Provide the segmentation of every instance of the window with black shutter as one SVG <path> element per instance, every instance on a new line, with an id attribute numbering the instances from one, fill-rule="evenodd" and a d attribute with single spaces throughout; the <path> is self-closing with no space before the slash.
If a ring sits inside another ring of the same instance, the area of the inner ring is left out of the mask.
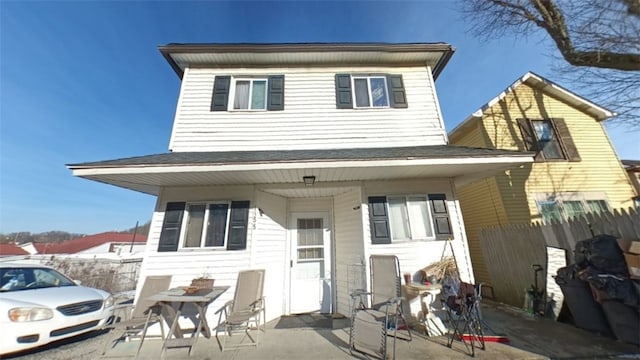
<path id="1" fill-rule="evenodd" d="M 378 74 L 336 74 L 335 79 L 336 101 L 336 107 L 341 109 L 352 108 L 407 108 L 408 106 L 402 75 Z"/>
<path id="2" fill-rule="evenodd" d="M 452 237 L 452 230 L 444 194 L 429 194 L 431 195 L 389 196 L 377 196 L 369 197 L 369 213 L 371 225 L 371 240 L 373 244 L 388 244 L 392 242 L 436 240 L 443 240 Z"/>
<path id="3" fill-rule="evenodd" d="M 249 201 L 236 201 L 232 202 L 214 202 L 168 203 L 159 243 L 158 251 L 176 251 L 180 249 L 214 249 L 241 250 L 246 248 L 246 242 L 248 223 Z"/>
<path id="4" fill-rule="evenodd" d="M 211 111 L 275 111 L 284 110 L 284 75 L 271 75 L 269 76 L 216 76 L 214 83 L 214 88 L 212 100 Z"/>

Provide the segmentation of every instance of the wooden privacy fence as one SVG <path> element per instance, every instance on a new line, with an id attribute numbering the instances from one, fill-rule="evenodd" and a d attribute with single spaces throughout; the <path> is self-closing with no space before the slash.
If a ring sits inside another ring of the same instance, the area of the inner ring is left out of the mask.
<path id="1" fill-rule="evenodd" d="M 633 239 L 640 239 L 640 211 L 632 209 L 619 209 L 611 213 L 591 214 L 565 222 L 558 222 L 510 225 L 501 227 L 483 228 L 480 233 L 480 244 L 489 272 L 496 299 L 515 306 L 522 307 L 524 302 L 525 290 L 531 286 L 534 282 L 533 264 L 541 264 L 545 269 L 538 275 L 538 283 L 541 288 L 546 288 L 547 268 L 547 246 L 564 249 L 567 251 L 567 263 L 573 263 L 573 252 L 576 242 L 601 234 L 608 234 L 618 238 Z"/>

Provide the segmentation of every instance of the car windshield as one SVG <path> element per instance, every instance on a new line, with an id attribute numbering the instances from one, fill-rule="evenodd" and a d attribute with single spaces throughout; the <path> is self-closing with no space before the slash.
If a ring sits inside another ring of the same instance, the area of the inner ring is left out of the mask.
<path id="1" fill-rule="evenodd" d="M 10 268 L 0 268 L 0 292 L 5 292 L 18 291 L 41 288 L 68 286 L 75 286 L 76 284 L 67 277 L 52 269 L 35 267 L 14 267 Z"/>

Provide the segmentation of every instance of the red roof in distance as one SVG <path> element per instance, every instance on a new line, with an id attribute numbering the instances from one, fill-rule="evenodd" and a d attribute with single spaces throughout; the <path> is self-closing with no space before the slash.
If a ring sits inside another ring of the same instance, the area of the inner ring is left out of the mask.
<path id="1" fill-rule="evenodd" d="M 105 232 L 100 234 L 90 235 L 61 242 L 51 243 L 33 243 L 39 254 L 71 254 L 76 253 L 108 243 L 130 243 L 133 241 L 136 243 L 146 243 L 147 237 L 146 235 L 136 234 L 134 241 L 132 233 Z"/>
<path id="2" fill-rule="evenodd" d="M 29 253 L 20 247 L 13 244 L 0 243 L 0 256 L 5 255 L 29 255 Z"/>

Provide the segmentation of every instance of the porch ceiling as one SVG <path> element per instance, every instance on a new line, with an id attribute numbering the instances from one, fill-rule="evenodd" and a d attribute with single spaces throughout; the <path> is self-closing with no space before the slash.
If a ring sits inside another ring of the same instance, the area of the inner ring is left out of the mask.
<path id="1" fill-rule="evenodd" d="M 172 153 L 90 163 L 68 165 L 75 176 L 145 193 L 157 195 L 162 187 L 269 184 L 287 184 L 291 186 L 287 193 L 300 189 L 300 193 L 309 193 L 302 181 L 303 176 L 315 176 L 317 192 L 340 191 L 334 186 L 322 186 L 338 182 L 427 178 L 452 178 L 459 184 L 490 176 L 500 172 L 533 161 L 532 154 L 510 151 L 446 146 L 427 146 L 423 147 L 379 149 L 354 149 L 341 151 L 339 157 L 334 150 L 320 150 L 300 152 L 285 151 L 246 153 Z"/>

